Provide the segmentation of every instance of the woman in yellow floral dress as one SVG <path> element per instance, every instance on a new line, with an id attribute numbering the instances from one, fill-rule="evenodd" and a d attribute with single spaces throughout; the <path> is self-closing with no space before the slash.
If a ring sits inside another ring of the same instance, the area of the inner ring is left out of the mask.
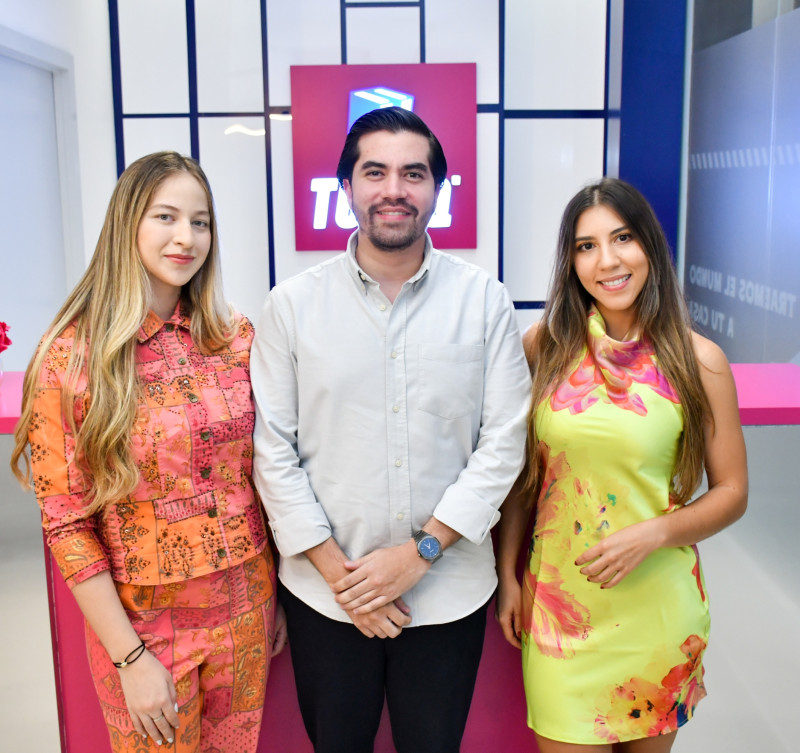
<path id="1" fill-rule="evenodd" d="M 746 459 L 734 383 L 727 360 L 719 347 L 692 331 L 663 232 L 648 203 L 635 188 L 619 180 L 605 179 L 578 192 L 564 212 L 550 293 L 542 321 L 525 334 L 525 345 L 534 377 L 527 468 L 501 510 L 497 615 L 508 642 L 521 648 L 529 720 L 541 753 L 666 753 L 705 693 L 702 661 L 709 634 L 708 600 L 695 544 L 738 519 L 745 511 L 747 495 Z M 515 569 L 532 508 L 535 520 L 522 586 Z M 691 502 L 704 468 L 709 490 Z"/>

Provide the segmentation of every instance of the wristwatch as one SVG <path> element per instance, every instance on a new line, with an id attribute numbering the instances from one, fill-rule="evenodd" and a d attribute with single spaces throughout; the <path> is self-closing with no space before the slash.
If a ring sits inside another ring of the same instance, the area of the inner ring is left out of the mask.
<path id="1" fill-rule="evenodd" d="M 423 530 L 420 530 L 413 535 L 413 539 L 416 543 L 417 551 L 420 557 L 432 564 L 442 557 L 443 553 L 441 544 L 437 538 Z"/>

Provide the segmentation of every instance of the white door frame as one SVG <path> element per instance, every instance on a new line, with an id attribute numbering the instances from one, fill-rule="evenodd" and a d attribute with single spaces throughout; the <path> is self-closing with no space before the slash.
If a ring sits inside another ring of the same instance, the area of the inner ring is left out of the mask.
<path id="1" fill-rule="evenodd" d="M 51 72 L 53 79 L 58 165 L 66 278 L 66 291 L 71 290 L 85 271 L 85 258 L 83 240 L 81 187 L 79 163 L 73 57 L 69 53 L 0 25 L 0 54 L 12 59 Z"/>

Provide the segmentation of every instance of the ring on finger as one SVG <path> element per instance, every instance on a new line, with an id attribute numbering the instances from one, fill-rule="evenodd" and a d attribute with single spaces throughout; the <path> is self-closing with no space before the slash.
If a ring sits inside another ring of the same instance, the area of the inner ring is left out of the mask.
<path id="1" fill-rule="evenodd" d="M 159 716 L 155 717 L 151 717 L 151 721 L 156 722 L 164 718 L 164 714 L 162 712 Z"/>

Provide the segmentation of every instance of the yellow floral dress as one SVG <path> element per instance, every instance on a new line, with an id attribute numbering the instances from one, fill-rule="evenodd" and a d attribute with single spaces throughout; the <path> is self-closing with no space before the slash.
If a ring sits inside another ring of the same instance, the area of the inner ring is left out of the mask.
<path id="1" fill-rule="evenodd" d="M 652 346 L 646 339 L 618 342 L 607 336 L 601 315 L 593 308 L 589 314 L 589 340 L 569 377 L 540 404 L 535 415 L 537 434 L 542 444 L 545 473 L 523 586 L 523 668 L 530 726 L 543 737 L 576 744 L 598 744 L 620 742 L 672 732 L 688 720 L 704 694 L 702 658 L 709 634 L 708 602 L 696 547 L 657 549 L 620 583 L 609 590 L 587 581 L 574 563 L 578 555 L 605 537 L 639 521 L 670 513 L 676 506 L 669 494 L 683 417 L 678 398 L 658 367 Z"/>

